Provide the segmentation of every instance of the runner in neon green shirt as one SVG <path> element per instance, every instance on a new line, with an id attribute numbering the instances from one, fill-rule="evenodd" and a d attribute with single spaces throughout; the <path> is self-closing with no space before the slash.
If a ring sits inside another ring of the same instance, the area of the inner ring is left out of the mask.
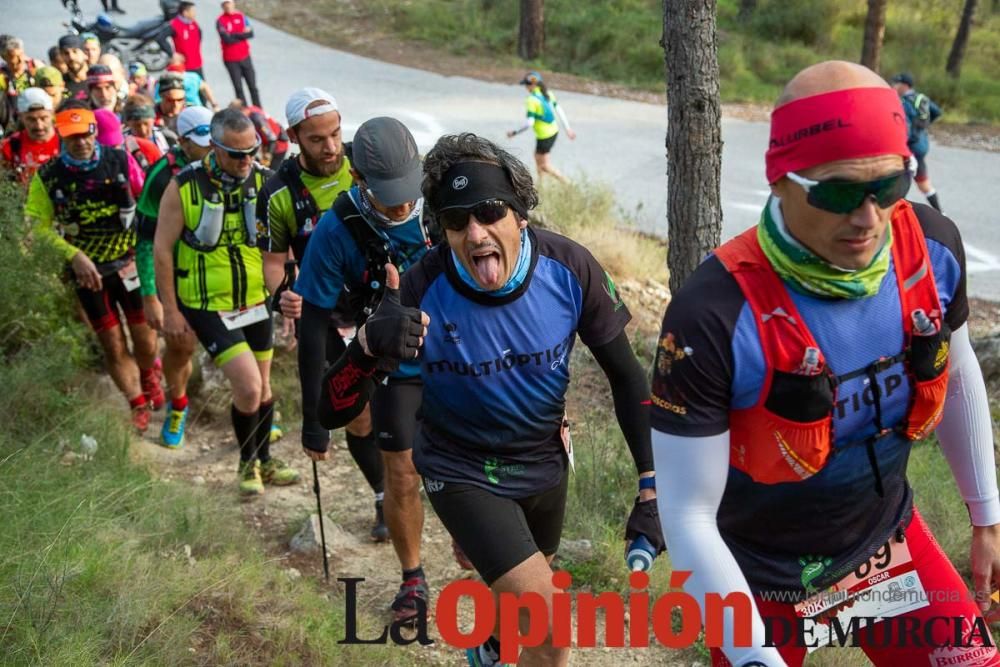
<path id="1" fill-rule="evenodd" d="M 549 154 L 558 135 L 561 124 L 570 140 L 574 140 L 576 136 L 563 109 L 558 103 L 554 94 L 548 90 L 539 73 L 530 71 L 520 82 L 528 91 L 526 102 L 526 117 L 522 126 L 506 133 L 511 138 L 528 129 L 533 129 L 536 139 L 535 160 L 540 181 L 543 174 L 548 174 L 565 183 L 569 180 L 550 163 Z"/>

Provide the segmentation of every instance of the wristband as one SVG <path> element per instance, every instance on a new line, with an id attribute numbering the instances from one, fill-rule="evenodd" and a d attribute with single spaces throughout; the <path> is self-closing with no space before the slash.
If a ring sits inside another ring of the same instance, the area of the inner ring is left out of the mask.
<path id="1" fill-rule="evenodd" d="M 655 490 L 656 488 L 655 476 L 653 477 L 643 477 L 639 478 L 639 491 L 647 489 Z"/>

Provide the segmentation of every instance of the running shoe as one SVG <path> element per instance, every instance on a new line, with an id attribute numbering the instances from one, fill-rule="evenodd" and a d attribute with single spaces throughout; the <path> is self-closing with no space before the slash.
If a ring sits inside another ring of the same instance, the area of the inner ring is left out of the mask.
<path id="1" fill-rule="evenodd" d="M 186 421 L 188 413 L 188 406 L 183 409 L 177 410 L 172 408 L 167 411 L 166 418 L 161 429 L 161 441 L 164 446 L 170 448 L 179 448 L 183 445 L 185 432 Z"/>
<path id="2" fill-rule="evenodd" d="M 373 541 L 378 542 L 386 542 L 389 538 L 389 532 L 384 520 L 383 505 L 382 499 L 375 502 L 375 510 L 376 514 L 375 523 L 371 530 L 370 535 Z"/>
<path id="3" fill-rule="evenodd" d="M 406 622 L 415 621 L 422 609 L 427 613 L 428 607 L 429 589 L 425 578 L 417 576 L 403 582 L 390 607 L 393 612 L 395 622 Z"/>
<path id="4" fill-rule="evenodd" d="M 132 408 L 131 417 L 131 422 L 132 424 L 140 434 L 147 432 L 151 415 L 148 403 Z"/>
<path id="5" fill-rule="evenodd" d="M 466 658 L 470 667 L 511 667 L 510 663 L 501 663 L 498 654 L 491 649 L 486 642 L 477 647 L 466 649 Z"/>
<path id="6" fill-rule="evenodd" d="M 240 494 L 245 497 L 250 497 L 264 493 L 264 487 L 261 475 L 261 466 L 257 460 L 245 462 L 241 461 L 238 470 Z"/>
<path id="7" fill-rule="evenodd" d="M 263 483 L 279 486 L 289 485 L 298 482 L 300 478 L 299 472 L 289 466 L 279 458 L 270 458 L 269 460 L 260 464 L 260 472 Z"/>
<path id="8" fill-rule="evenodd" d="M 269 443 L 274 443 L 281 439 L 284 435 L 283 431 L 280 426 L 273 424 L 271 427 L 269 435 Z"/>
<path id="9" fill-rule="evenodd" d="M 162 370 L 157 359 L 157 363 L 153 368 L 151 373 L 146 377 L 141 379 L 141 386 L 147 402 L 154 411 L 161 409 L 166 404 L 166 397 L 161 385 Z"/>

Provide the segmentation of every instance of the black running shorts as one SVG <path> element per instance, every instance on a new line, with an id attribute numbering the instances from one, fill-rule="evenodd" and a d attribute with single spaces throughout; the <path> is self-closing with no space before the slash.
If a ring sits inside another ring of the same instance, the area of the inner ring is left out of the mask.
<path id="1" fill-rule="evenodd" d="M 218 312 L 213 311 L 192 309 L 180 304 L 180 309 L 200 342 L 212 358 L 216 366 L 220 367 L 244 351 L 251 351 L 258 362 L 272 359 L 274 341 L 272 317 L 234 330 L 227 329 Z M 270 315 L 270 302 L 267 306 Z"/>
<path id="2" fill-rule="evenodd" d="M 568 468 L 564 467 L 563 474 L 558 484 L 549 490 L 525 498 L 515 499 L 498 496 L 479 486 L 447 482 L 424 478 L 425 491 L 438 516 L 484 580 L 490 586 L 503 575 L 539 551 L 547 557 L 557 553 L 564 519 L 568 480 Z"/>

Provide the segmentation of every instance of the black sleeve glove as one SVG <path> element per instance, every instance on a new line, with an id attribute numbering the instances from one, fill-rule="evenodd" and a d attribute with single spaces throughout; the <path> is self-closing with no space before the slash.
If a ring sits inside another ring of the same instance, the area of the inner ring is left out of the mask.
<path id="1" fill-rule="evenodd" d="M 380 358 L 386 358 L 399 361 L 415 359 L 419 353 L 420 339 L 423 335 L 422 315 L 420 309 L 401 306 L 399 289 L 386 288 L 382 299 L 377 309 L 364 324 L 366 345 L 371 355 Z"/>
<path id="2" fill-rule="evenodd" d="M 371 398 L 375 389 L 375 382 L 372 376 L 376 371 L 377 359 L 367 356 L 356 339 L 349 344 L 345 353 L 327 370 L 322 379 L 320 397 L 317 407 L 317 414 L 320 424 L 327 429 L 336 429 L 345 426 L 360 414 Z M 304 440 L 304 446 L 311 448 Z"/>
<path id="3" fill-rule="evenodd" d="M 661 526 L 658 514 L 656 498 L 641 502 L 637 496 L 627 522 L 625 536 L 625 540 L 635 540 L 639 535 L 643 535 L 655 550 L 657 555 L 665 551 L 665 541 L 662 535 Z"/>

